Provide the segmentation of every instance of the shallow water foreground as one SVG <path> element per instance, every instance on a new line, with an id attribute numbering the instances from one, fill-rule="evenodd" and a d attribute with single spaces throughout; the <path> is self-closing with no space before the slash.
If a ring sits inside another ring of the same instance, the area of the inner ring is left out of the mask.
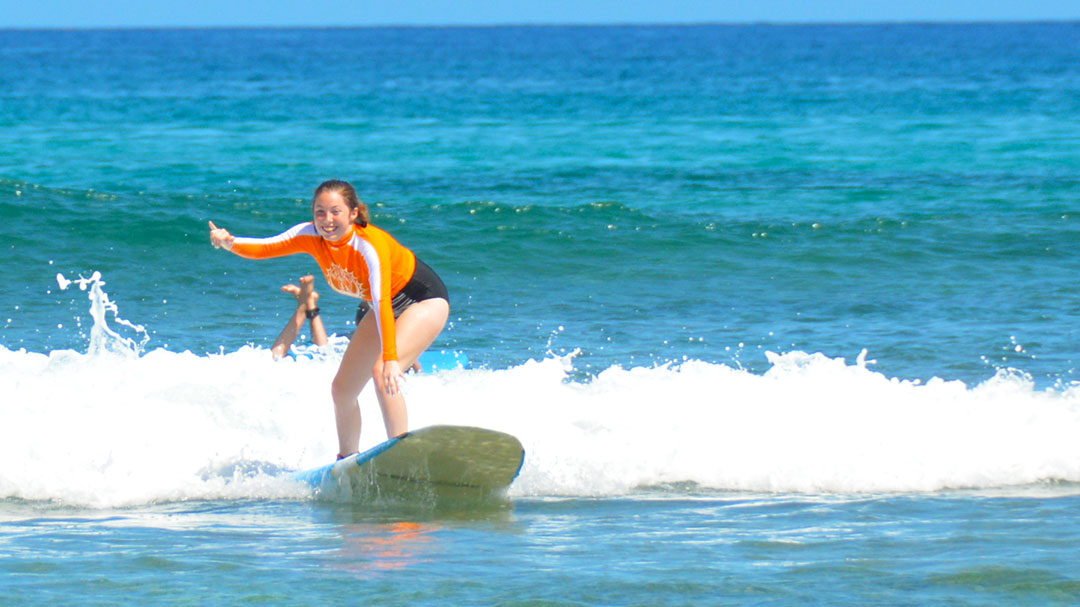
<path id="1" fill-rule="evenodd" d="M 58 600 L 67 605 L 157 604 L 233 605 L 237 604 L 522 605 L 798 605 L 817 604 L 910 605 L 928 604 L 993 605 L 1012 604 L 1075 605 L 1080 599 L 1080 577 L 1075 566 L 1080 550 L 1079 495 L 1061 487 L 1024 490 L 1008 496 L 963 493 L 866 497 L 777 496 L 646 493 L 624 498 L 520 500 L 510 509 L 446 512 L 395 512 L 316 502 L 189 502 L 110 511 L 76 510 L 8 500 L 0 504 L 0 593 L 4 604 L 41 604 Z"/>

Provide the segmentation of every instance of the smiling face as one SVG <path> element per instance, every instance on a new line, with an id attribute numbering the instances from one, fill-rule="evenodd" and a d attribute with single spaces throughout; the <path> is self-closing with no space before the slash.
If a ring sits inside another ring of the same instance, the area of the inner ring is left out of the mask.
<path id="1" fill-rule="evenodd" d="M 342 240 L 348 233 L 351 226 L 358 216 L 360 211 L 356 208 L 350 208 L 343 197 L 339 193 L 331 191 L 323 191 L 314 200 L 313 207 L 314 223 L 319 233 L 323 238 L 334 242 Z"/>

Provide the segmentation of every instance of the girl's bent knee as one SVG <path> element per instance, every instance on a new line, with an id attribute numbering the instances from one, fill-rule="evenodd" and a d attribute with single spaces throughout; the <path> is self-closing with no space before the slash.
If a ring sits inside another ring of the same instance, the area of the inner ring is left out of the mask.
<path id="1" fill-rule="evenodd" d="M 372 383 L 374 384 L 375 388 L 378 392 L 376 393 L 382 394 L 384 390 L 385 384 L 382 377 L 377 375 L 372 377 Z"/>
<path id="2" fill-rule="evenodd" d="M 338 379 L 334 379 L 331 384 L 331 392 L 332 398 L 335 404 L 344 403 L 348 404 L 354 402 L 360 393 L 351 389 L 347 382 Z"/>

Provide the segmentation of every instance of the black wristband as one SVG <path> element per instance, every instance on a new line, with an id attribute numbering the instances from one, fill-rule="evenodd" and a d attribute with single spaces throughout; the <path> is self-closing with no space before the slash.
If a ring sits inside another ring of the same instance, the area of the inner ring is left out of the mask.
<path id="1" fill-rule="evenodd" d="M 320 308 L 316 307 L 315 308 L 306 310 L 306 316 L 308 320 L 313 319 L 320 314 Z"/>

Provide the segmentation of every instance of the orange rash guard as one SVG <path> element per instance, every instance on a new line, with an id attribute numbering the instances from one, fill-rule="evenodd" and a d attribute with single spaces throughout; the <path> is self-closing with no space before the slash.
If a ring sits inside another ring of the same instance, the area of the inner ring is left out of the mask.
<path id="1" fill-rule="evenodd" d="M 397 360 L 395 320 L 392 304 L 392 297 L 403 289 L 413 276 L 416 266 L 416 258 L 413 252 L 399 243 L 387 232 L 370 224 L 363 227 L 354 224 L 346 237 L 337 242 L 330 242 L 319 235 L 311 221 L 296 225 L 283 233 L 269 238 L 236 238 L 231 251 L 245 258 L 262 259 L 301 253 L 307 253 L 314 257 L 322 269 L 330 287 L 339 293 L 369 301 L 373 310 L 377 311 L 376 317 L 384 361 Z"/>

